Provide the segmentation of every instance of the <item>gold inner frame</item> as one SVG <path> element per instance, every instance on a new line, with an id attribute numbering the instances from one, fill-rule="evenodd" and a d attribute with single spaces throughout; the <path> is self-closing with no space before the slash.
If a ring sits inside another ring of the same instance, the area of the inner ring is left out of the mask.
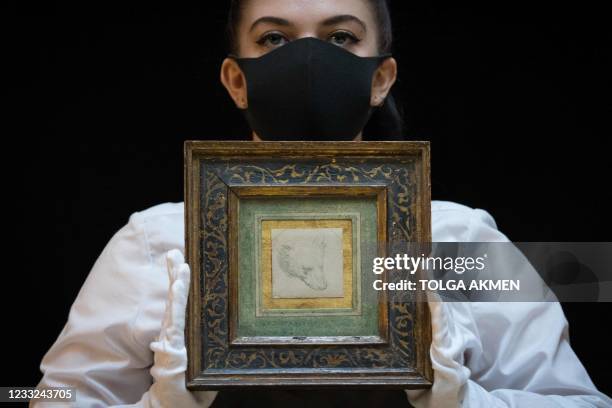
<path id="1" fill-rule="evenodd" d="M 337 220 L 329 219 L 322 219 L 318 220 L 262 220 L 261 253 L 262 299 L 263 309 L 329 309 L 347 309 L 353 307 L 353 274 L 352 221 L 348 219 Z M 343 282 L 343 297 L 311 298 L 272 298 L 272 249 L 271 230 L 275 228 L 290 229 L 309 228 L 342 228 Z"/>

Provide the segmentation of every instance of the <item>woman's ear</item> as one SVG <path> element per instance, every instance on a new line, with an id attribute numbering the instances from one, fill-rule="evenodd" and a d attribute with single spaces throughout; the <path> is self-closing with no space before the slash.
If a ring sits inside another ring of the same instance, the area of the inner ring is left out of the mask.
<path id="1" fill-rule="evenodd" d="M 220 80 L 239 109 L 244 109 L 248 108 L 246 79 L 237 62 L 231 58 L 225 58 L 222 64 L 220 74 Z"/>
<path id="2" fill-rule="evenodd" d="M 389 57 L 382 62 L 374 73 L 372 81 L 371 95 L 370 106 L 380 106 L 382 105 L 397 77 L 397 65 L 396 61 L 393 57 Z"/>

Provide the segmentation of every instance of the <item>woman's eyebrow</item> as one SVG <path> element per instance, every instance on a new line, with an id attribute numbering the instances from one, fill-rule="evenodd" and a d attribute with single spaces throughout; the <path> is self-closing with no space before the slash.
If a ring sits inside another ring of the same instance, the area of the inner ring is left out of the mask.
<path id="1" fill-rule="evenodd" d="M 269 16 L 264 16 L 254 21 L 249 30 L 249 32 L 253 31 L 254 28 L 259 24 L 265 23 L 269 23 L 282 26 L 289 26 L 292 24 L 287 20 L 279 17 Z"/>
<path id="2" fill-rule="evenodd" d="M 321 25 L 326 26 L 330 26 L 342 23 L 349 22 L 354 22 L 360 25 L 364 31 L 368 31 L 367 30 L 366 24 L 360 19 L 355 16 L 346 14 L 347 15 L 339 15 L 328 18 L 321 22 Z"/>

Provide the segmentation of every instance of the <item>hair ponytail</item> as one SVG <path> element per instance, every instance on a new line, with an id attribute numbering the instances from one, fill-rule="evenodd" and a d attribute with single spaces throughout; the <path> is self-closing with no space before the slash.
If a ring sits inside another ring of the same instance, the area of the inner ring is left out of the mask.
<path id="1" fill-rule="evenodd" d="M 370 119 L 363 130 L 363 140 L 404 140 L 405 123 L 402 106 L 397 103 L 392 90 L 387 96 L 382 106 L 375 108 Z M 386 0 L 369 0 L 368 2 L 374 14 L 378 28 L 378 41 L 380 54 L 391 53 L 393 41 L 392 24 L 388 1 Z"/>
<path id="2" fill-rule="evenodd" d="M 394 96 L 390 93 L 386 98 L 382 106 L 375 108 L 370 118 L 363 131 L 363 141 L 381 141 L 404 140 L 405 123 L 403 117 L 403 112 L 400 106 L 396 102 Z"/>

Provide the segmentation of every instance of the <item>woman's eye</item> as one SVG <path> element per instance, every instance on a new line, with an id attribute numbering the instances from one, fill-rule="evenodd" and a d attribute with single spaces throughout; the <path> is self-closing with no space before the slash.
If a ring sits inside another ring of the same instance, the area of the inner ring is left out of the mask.
<path id="1" fill-rule="evenodd" d="M 288 42 L 287 38 L 281 34 L 277 33 L 269 33 L 262 36 L 257 42 L 260 45 L 270 48 L 275 48 L 283 45 Z"/>
<path id="2" fill-rule="evenodd" d="M 357 37 L 350 33 L 342 31 L 338 32 L 332 33 L 329 37 L 329 41 L 334 44 L 340 46 L 344 46 L 356 43 L 360 41 Z"/>

